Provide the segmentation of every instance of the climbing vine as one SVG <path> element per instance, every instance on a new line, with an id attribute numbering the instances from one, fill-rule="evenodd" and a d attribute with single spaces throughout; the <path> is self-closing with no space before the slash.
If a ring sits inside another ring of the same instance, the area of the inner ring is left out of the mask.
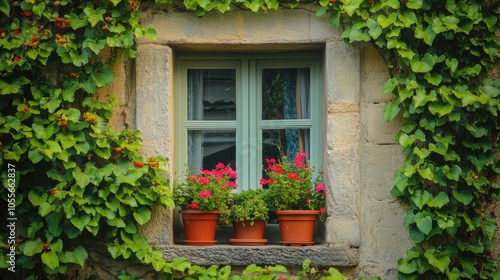
<path id="1" fill-rule="evenodd" d="M 15 270 L 19 278 L 34 278 L 42 272 L 50 274 L 64 273 L 69 266 L 84 266 L 93 243 L 103 243 L 112 257 L 134 258 L 166 273 L 186 268 L 186 262 L 166 263 L 159 252 L 152 250 L 146 240 L 137 230 L 137 226 L 149 222 L 152 205 L 173 206 L 168 184 L 165 179 L 165 160 L 160 157 L 143 158 L 139 151 L 141 146 L 140 133 L 132 130 L 116 131 L 108 125 L 115 103 L 114 98 L 99 96 L 99 89 L 109 86 L 113 80 L 113 64 L 120 59 L 118 52 L 130 58 L 135 56 L 135 39 L 139 36 L 154 36 L 155 32 L 140 25 L 140 4 L 138 0 L 95 0 L 91 1 L 51 0 L 30 0 L 18 1 L 0 0 L 0 37 L 0 160 L 2 187 L 0 193 L 9 206 L 6 217 L 18 219 L 19 235 L 1 240 L 0 268 L 10 268 L 11 251 L 15 256 Z M 500 43 L 495 33 L 499 28 L 500 0 L 319 0 L 315 15 L 327 18 L 332 26 L 343 29 L 342 37 L 349 43 L 370 42 L 378 49 L 389 67 L 391 75 L 381 90 L 395 98 L 385 106 L 384 117 L 387 121 L 402 116 L 404 124 L 395 139 L 403 148 L 406 158 L 395 176 L 392 195 L 409 207 L 403 223 L 415 245 L 398 262 L 399 279 L 494 279 L 500 277 L 496 264 L 490 256 L 498 226 L 490 208 L 492 202 L 500 198 L 499 186 L 495 182 L 499 172 L 499 136 L 500 80 L 488 78 L 499 59 Z M 224 13 L 235 6 L 255 11 L 298 6 L 300 1 L 254 0 L 184 0 L 185 7 L 201 16 L 214 9 Z M 174 3 L 168 0 L 156 0 L 155 3 Z"/>
<path id="2" fill-rule="evenodd" d="M 406 158 L 401 168 L 396 172 L 392 194 L 409 207 L 403 223 L 409 231 L 410 238 L 415 244 L 398 263 L 399 279 L 496 279 L 500 276 L 496 264 L 491 258 L 497 226 L 491 207 L 492 202 L 499 199 L 499 186 L 495 181 L 500 171 L 498 159 L 500 134 L 498 112 L 500 108 L 500 80 L 488 79 L 489 71 L 493 69 L 499 57 L 500 43 L 495 33 L 499 27 L 500 1 L 468 1 L 390 0 L 384 1 L 370 0 L 334 1 L 319 1 L 322 7 L 317 11 L 317 15 L 329 14 L 331 24 L 344 27 L 343 38 L 350 43 L 367 41 L 372 42 L 384 57 L 391 72 L 391 78 L 383 85 L 383 92 L 396 97 L 384 108 L 384 117 L 388 122 L 400 114 L 405 120 L 400 132 L 395 138 L 403 148 Z"/>
<path id="3" fill-rule="evenodd" d="M 165 177 L 165 159 L 158 157 L 144 158 L 140 155 L 141 139 L 138 131 L 126 130 L 117 132 L 108 125 L 116 102 L 111 96 L 99 96 L 99 89 L 109 86 L 113 79 L 112 65 L 118 59 L 115 48 L 128 57 L 135 57 L 135 37 L 144 35 L 155 36 L 154 30 L 142 29 L 139 23 L 138 1 L 28 1 L 0 1 L 0 10 L 8 16 L 0 18 L 0 129 L 2 197 L 10 204 L 4 220 L 12 221 L 8 237 L 0 240 L 2 247 L 0 266 L 22 279 L 34 279 L 37 275 L 63 273 L 71 266 L 84 266 L 92 249 L 97 244 L 104 244 L 112 257 L 135 258 L 145 263 L 155 262 L 155 268 L 162 270 L 166 263 L 158 252 L 153 251 L 144 237 L 138 233 L 137 226 L 145 224 L 150 218 L 152 205 L 173 206 L 170 189 Z"/>

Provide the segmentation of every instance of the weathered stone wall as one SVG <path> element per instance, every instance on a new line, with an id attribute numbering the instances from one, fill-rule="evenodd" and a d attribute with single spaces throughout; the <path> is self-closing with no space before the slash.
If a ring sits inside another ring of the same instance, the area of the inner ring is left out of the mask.
<path id="1" fill-rule="evenodd" d="M 324 51 L 324 62 L 323 79 L 325 122 L 324 170 L 331 195 L 328 201 L 328 217 L 324 244 L 307 248 L 289 248 L 278 246 L 268 246 L 257 248 L 241 248 L 226 245 L 213 248 L 192 248 L 173 244 L 173 219 L 171 210 L 158 209 L 149 224 L 142 229 L 152 243 L 158 244 L 167 259 L 177 256 L 186 256 L 195 263 L 204 265 L 212 263 L 244 266 L 245 262 L 299 264 L 307 257 L 322 265 L 335 265 L 353 277 L 364 276 L 380 276 L 386 279 L 396 279 L 397 261 L 411 245 L 402 223 L 405 212 L 404 208 L 390 196 L 392 176 L 402 163 L 401 147 L 392 140 L 402 124 L 400 119 L 387 124 L 382 120 L 384 104 L 392 97 L 381 94 L 382 85 L 389 76 L 386 66 L 377 51 L 368 44 L 346 45 L 340 37 L 340 31 L 328 25 L 326 18 L 318 18 L 306 9 L 271 11 L 264 14 L 238 10 L 223 15 L 214 11 L 200 19 L 190 12 L 179 12 L 165 8 L 145 11 L 144 22 L 158 31 L 158 38 L 154 41 L 144 38 L 139 40 L 138 55 L 134 63 L 126 63 L 116 69 L 119 78 L 110 91 L 118 97 L 120 107 L 113 122 L 119 128 L 128 127 L 141 130 L 145 144 L 144 153 L 148 155 L 162 155 L 169 159 L 169 170 L 173 170 L 175 140 L 174 133 L 174 79 L 173 74 L 175 54 L 177 50 L 234 52 L 232 51 L 278 51 L 319 49 Z M 232 258 L 236 253 L 242 258 Z"/>

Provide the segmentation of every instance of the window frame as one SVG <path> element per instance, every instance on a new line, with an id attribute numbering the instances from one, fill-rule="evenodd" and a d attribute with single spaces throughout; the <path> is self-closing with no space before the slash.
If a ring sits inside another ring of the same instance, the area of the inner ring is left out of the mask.
<path id="1" fill-rule="evenodd" d="M 324 137 L 323 120 L 325 116 L 323 85 L 323 52 L 307 51 L 305 52 L 286 52 L 246 53 L 240 52 L 226 53 L 214 52 L 202 53 L 184 52 L 176 53 L 174 65 L 175 143 L 174 155 L 175 159 L 174 164 L 175 171 L 180 175 L 185 171 L 188 160 L 188 130 L 235 130 L 237 150 L 236 164 L 239 177 L 237 182 L 239 190 L 258 187 L 262 168 L 262 129 L 277 129 L 296 128 L 310 129 L 310 160 L 317 170 L 321 169 L 323 162 L 323 149 Z M 236 120 L 188 120 L 187 69 L 236 69 Z M 310 119 L 278 120 L 262 120 L 262 70 L 272 68 L 310 68 Z M 244 159 L 241 153 L 251 156 Z M 254 105 L 258 110 L 250 110 Z"/>

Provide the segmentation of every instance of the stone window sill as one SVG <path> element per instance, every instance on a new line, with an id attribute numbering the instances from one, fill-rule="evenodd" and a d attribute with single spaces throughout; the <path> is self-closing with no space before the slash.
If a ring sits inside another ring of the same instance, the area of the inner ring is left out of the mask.
<path id="1" fill-rule="evenodd" d="M 206 266 L 215 265 L 246 266 L 250 264 L 265 265 L 270 265 L 281 264 L 287 266 L 300 266 L 305 259 L 311 259 L 313 264 L 323 267 L 352 267 L 357 266 L 359 261 L 358 252 L 358 248 L 350 248 L 328 244 L 321 244 L 312 246 L 295 247 L 276 245 L 254 246 L 244 246 L 226 245 L 204 246 L 168 245 L 161 245 L 157 248 L 161 250 L 165 258 L 170 261 L 177 257 L 185 257 L 190 260 L 193 264 Z"/>

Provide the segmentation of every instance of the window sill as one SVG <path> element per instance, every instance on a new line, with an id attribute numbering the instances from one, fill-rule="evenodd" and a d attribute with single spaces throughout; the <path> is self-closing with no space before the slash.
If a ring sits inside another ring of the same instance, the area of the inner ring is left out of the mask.
<path id="1" fill-rule="evenodd" d="M 295 247 L 277 245 L 255 246 L 244 246 L 226 245 L 204 246 L 168 245 L 161 245 L 157 248 L 161 250 L 165 258 L 170 261 L 175 258 L 180 257 L 185 257 L 194 264 L 207 266 L 214 265 L 246 266 L 250 264 L 265 265 L 270 265 L 281 264 L 287 266 L 300 266 L 305 259 L 311 259 L 313 264 L 323 267 L 353 267 L 358 265 L 359 259 L 358 248 L 350 248 L 332 245 L 331 243 L 311 246 Z"/>

